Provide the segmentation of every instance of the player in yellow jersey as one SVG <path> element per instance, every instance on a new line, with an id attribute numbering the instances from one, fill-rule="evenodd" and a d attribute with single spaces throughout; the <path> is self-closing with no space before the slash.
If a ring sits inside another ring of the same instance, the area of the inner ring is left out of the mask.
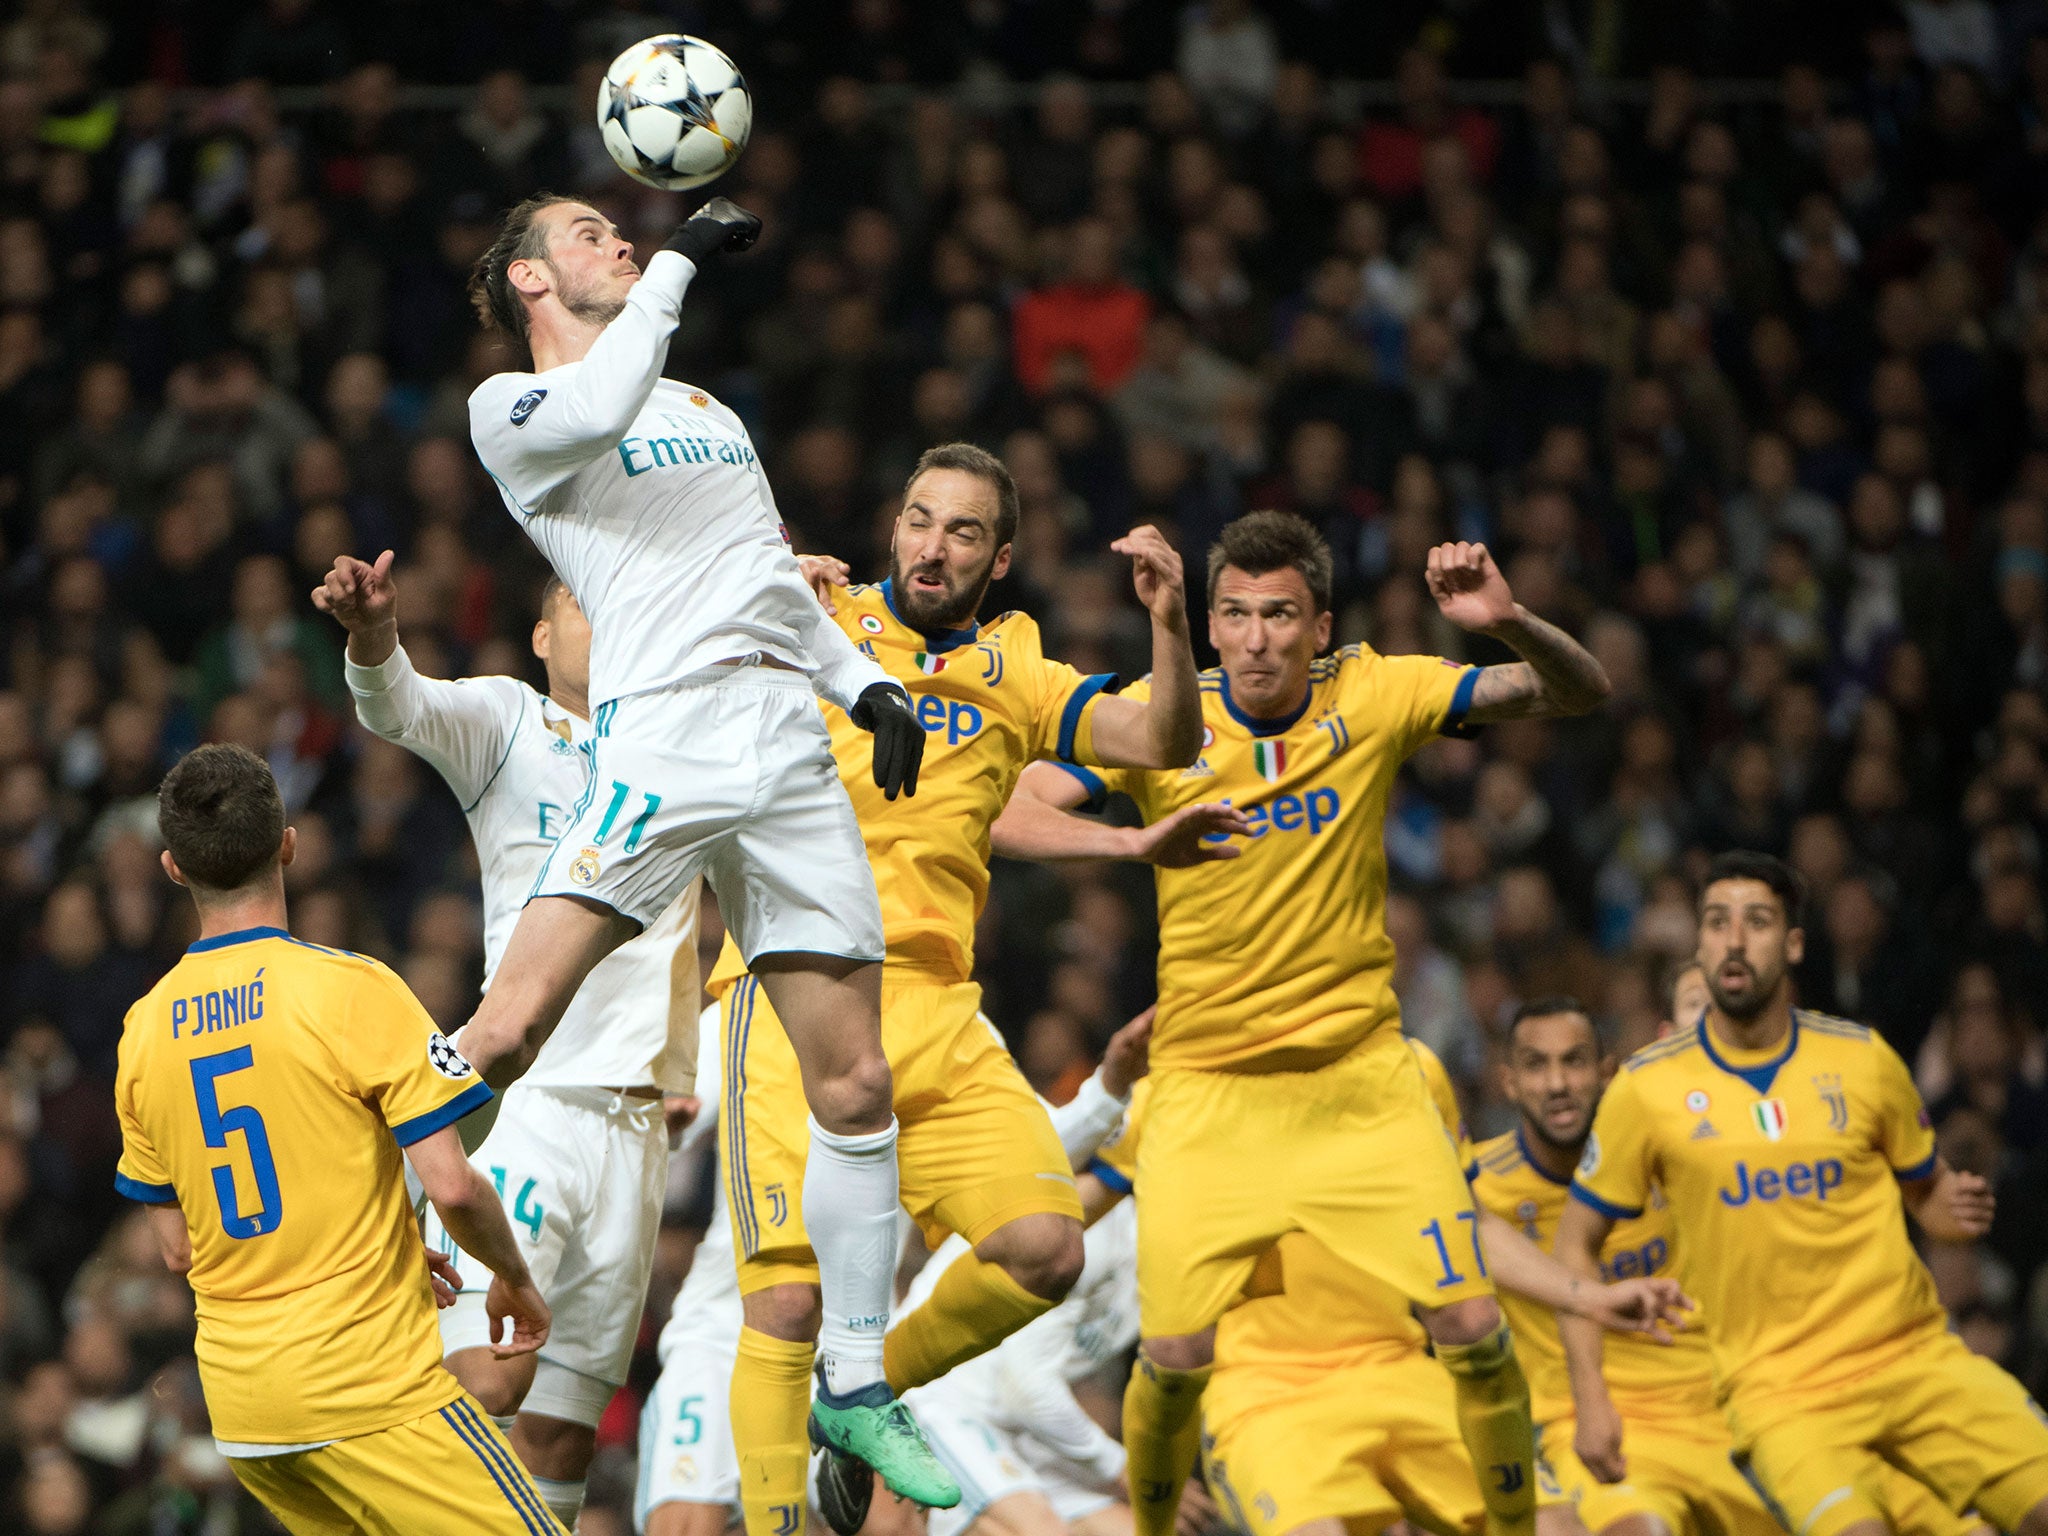
<path id="1" fill-rule="evenodd" d="M 1331 554 L 1311 525 L 1286 513 L 1256 512 L 1229 525 L 1209 555 L 1210 633 L 1223 667 L 1202 677 L 1205 741 L 1202 759 L 1183 772 L 1106 774 L 1036 767 L 1020 781 L 997 850 L 1045 858 L 1113 853 L 1114 832 L 1059 813 L 1109 788 L 1130 793 L 1148 824 L 1220 795 L 1248 820 L 1230 861 L 1159 873 L 1159 1005 L 1153 1052 L 1152 1119 L 1137 1180 L 1144 1345 L 1124 1405 L 1138 1536 L 1168 1536 L 1179 1491 L 1198 1449 L 1197 1403 L 1213 1357 L 1215 1325 L 1269 1246 L 1300 1230 L 1416 1303 L 1456 1387 L 1466 1442 L 1484 1471 L 1496 1536 L 1530 1531 L 1535 1482 L 1526 1387 L 1475 1248 L 1476 1210 L 1401 1035 L 1385 921 L 1384 813 L 1401 761 L 1439 733 L 1490 720 L 1585 712 L 1610 691 L 1604 671 L 1576 641 L 1520 608 L 1483 545 L 1447 544 L 1430 552 L 1427 582 L 1451 622 L 1507 643 L 1524 661 L 1480 669 L 1426 657 L 1383 657 L 1360 645 L 1317 660 L 1330 638 Z"/>
<path id="2" fill-rule="evenodd" d="M 981 1010 L 972 974 L 973 931 L 988 891 L 989 830 L 1023 767 L 1038 757 L 1086 763 L 1164 766 L 1192 762 L 1200 745 L 1200 710 L 1179 559 L 1155 528 L 1140 528 L 1113 547 L 1133 558 L 1138 595 L 1151 613 L 1154 681 L 1144 701 L 1117 696 L 1107 676 L 1087 676 L 1044 657 L 1036 624 L 1022 613 L 975 623 L 987 586 L 1007 569 L 1017 516 L 1015 488 L 999 459 L 966 443 L 927 451 L 907 484 L 886 582 L 825 594 L 840 629 L 907 690 L 927 737 L 916 801 L 887 799 L 872 781 L 873 738 L 827 707 L 833 750 L 875 872 L 888 948 L 883 974 L 883 1046 L 893 1075 L 901 1201 L 933 1243 L 955 1231 L 975 1246 L 916 1312 L 886 1336 L 885 1387 L 899 1396 L 988 1347 L 1060 1301 L 1082 1268 L 1082 1233 L 1071 1171 L 1049 1119 Z M 720 1130 L 745 1320 L 730 1397 L 745 1519 L 752 1536 L 789 1536 L 804 1520 L 806 1410 L 819 1422 L 840 1411 L 840 1393 L 821 1372 L 814 1405 L 808 1390 L 820 1307 L 817 1266 L 804 1228 L 804 1094 L 797 1058 L 761 990 L 730 945 L 710 983 L 723 1002 L 726 1085 Z M 856 1464 L 834 1456 L 824 1470 L 823 1506 L 836 1524 L 856 1524 L 866 1496 Z M 1201 829 L 1234 821 L 1221 813 L 1182 821 L 1176 845 L 1189 858 Z"/>
<path id="3" fill-rule="evenodd" d="M 115 1094 L 123 1142 L 116 1187 L 147 1206 L 167 1264 L 190 1277 L 198 1309 L 197 1359 L 214 1434 L 243 1484 L 298 1536 L 485 1532 L 490 1536 L 559 1536 L 559 1526 L 490 1420 L 442 1365 L 434 1289 L 400 1165 L 403 1150 L 453 1237 L 495 1274 L 487 1305 L 500 1354 L 532 1352 L 545 1342 L 550 1322 L 491 1183 L 464 1158 L 454 1123 L 490 1095 L 398 978 L 376 961 L 296 941 L 287 933 L 283 872 L 296 846 L 270 769 L 246 748 L 209 744 L 190 753 L 167 775 L 158 799 L 166 869 L 198 905 L 201 938 L 125 1019 Z"/>
<path id="4" fill-rule="evenodd" d="M 2004 1531 L 2048 1536 L 2048 1423 L 2015 1380 L 1950 1333 L 1930 1275 L 1907 1239 L 1906 1212 L 1935 1240 L 1973 1240 L 1989 1229 L 1993 1201 L 1986 1181 L 1945 1165 L 1906 1066 L 1874 1030 L 1792 1007 L 1791 968 L 1802 956 L 1799 877 L 1774 857 L 1731 852 L 1713 862 L 1701 897 L 1699 955 L 1712 1002 L 1696 1023 L 1632 1056 L 1603 1095 L 1556 1237 L 1558 1257 L 1589 1275 L 1617 1223 L 1634 1220 L 1661 1190 L 1677 1235 L 1679 1274 L 1697 1300 L 1737 1458 L 1793 1536 L 1879 1536 L 1902 1525 L 1881 1470 L 1902 1469 L 1958 1513 L 1971 1508 Z M 1630 1438 L 1596 1393 L 1578 1399 L 1578 1452 L 1598 1477 L 1624 1472 Z M 1566 1327 L 1574 1384 L 1600 1380 L 1600 1345 Z"/>
<path id="5" fill-rule="evenodd" d="M 1600 1427 L 1619 1419 L 1628 1447 L 1616 1481 L 1603 1482 L 1589 1471 L 1575 1452 L 1574 1394 L 1554 1313 L 1508 1292 L 1504 1304 L 1528 1373 L 1545 1474 L 1575 1505 L 1586 1528 L 1606 1536 L 1776 1536 L 1779 1523 L 1730 1460 L 1732 1442 L 1715 1398 L 1707 1342 L 1696 1321 L 1667 1348 L 1625 1336 L 1605 1347 L 1602 1379 L 1580 1382 L 1578 1395 L 1607 1405 L 1594 1413 Z M 1473 1188 L 1482 1205 L 1549 1250 L 1604 1086 L 1614 1067 L 1587 1012 L 1575 1000 L 1561 997 L 1533 1001 L 1520 1007 L 1509 1028 L 1506 1086 L 1521 1116 L 1517 1129 L 1480 1146 Z M 1679 1240 L 1661 1193 L 1654 1192 L 1642 1214 L 1617 1223 L 1601 1252 L 1601 1273 L 1609 1279 L 1674 1272 Z M 1886 1499 L 1901 1529 L 1932 1536 L 1960 1536 L 1973 1523 L 1950 1513 L 1909 1478 L 1885 1468 Z M 1693 965 L 1673 977 L 1677 1009 L 1701 972 Z"/>
<path id="6" fill-rule="evenodd" d="M 1244 1292 L 1218 1325 L 1215 1371 L 1203 1400 L 1207 1479 L 1245 1536 L 1367 1536 L 1404 1517 L 1434 1532 L 1477 1533 L 1485 1512 L 1472 1462 L 1460 1434 L 1451 1379 L 1427 1354 L 1427 1336 L 1399 1291 L 1339 1259 L 1313 1237 L 1294 1231 L 1265 1252 Z M 1665 1340 L 1683 1302 L 1675 1282 L 1641 1277 L 1603 1286 L 1579 1280 L 1506 1223 L 1482 1211 L 1480 1239 L 1487 1263 L 1502 1290 L 1530 1294 L 1611 1327 L 1650 1331 Z M 1088 1172 L 1111 1190 L 1129 1192 L 1148 1107 L 1140 1085 L 1121 1136 L 1099 1153 Z M 1465 1164 L 1472 1158 L 1448 1075 L 1427 1046 L 1410 1041 L 1433 1104 Z M 1579 1529 L 1562 1497 L 1543 1515 L 1560 1517 L 1552 1536 L 1570 1536 Z M 1083 1183 L 1091 1217 L 1102 1202 Z"/>

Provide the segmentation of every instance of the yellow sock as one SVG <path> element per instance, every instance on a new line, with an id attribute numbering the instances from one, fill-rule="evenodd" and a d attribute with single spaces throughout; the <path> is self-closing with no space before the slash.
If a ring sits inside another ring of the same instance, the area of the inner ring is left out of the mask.
<path id="1" fill-rule="evenodd" d="M 1173 1536 L 1179 1499 L 1199 1457 L 1201 1431 L 1200 1399 L 1213 1367 L 1187 1371 L 1170 1370 L 1153 1364 L 1141 1351 L 1127 1387 L 1123 1405 L 1123 1425 L 1136 1536 Z"/>
<path id="2" fill-rule="evenodd" d="M 903 1317 L 887 1335 L 883 1349 L 887 1385 L 898 1395 L 932 1381 L 962 1362 L 980 1354 L 1057 1304 L 1028 1291 L 998 1265 L 986 1263 L 969 1254 L 950 1264 L 925 1302 Z"/>
<path id="3" fill-rule="evenodd" d="M 803 1536 L 807 1498 L 809 1383 L 815 1352 L 814 1344 L 785 1341 L 743 1326 L 739 1339 L 730 1395 L 730 1415 L 739 1466 L 741 1503 L 747 1536 Z"/>
<path id="4" fill-rule="evenodd" d="M 1437 1355 L 1454 1378 L 1459 1429 L 1477 1471 L 1486 1514 L 1487 1536 L 1533 1536 L 1535 1521 L 1534 1431 L 1527 1381 L 1515 1355 L 1509 1332 L 1504 1325 L 1487 1338 L 1467 1346 L 1436 1344 Z"/>

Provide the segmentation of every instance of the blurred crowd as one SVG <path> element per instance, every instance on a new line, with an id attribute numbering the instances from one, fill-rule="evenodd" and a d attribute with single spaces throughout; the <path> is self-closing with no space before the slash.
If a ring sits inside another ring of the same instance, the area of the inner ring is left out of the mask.
<path id="1" fill-rule="evenodd" d="M 202 739 L 244 742 L 274 765 L 301 837 L 288 883 L 299 933 L 389 959 L 447 1027 L 467 1017 L 481 974 L 476 864 L 458 807 L 428 768 L 352 725 L 335 630 L 306 601 L 335 554 L 397 549 L 403 633 L 423 671 L 536 673 L 525 644 L 542 572 L 467 446 L 465 395 L 513 357 L 477 331 L 461 289 L 503 206 L 542 187 L 589 197 L 650 248 L 682 206 L 615 173 L 586 110 L 605 61 L 641 35 L 686 26 L 732 51 L 760 101 L 754 142 L 720 189 L 765 216 L 765 238 L 690 293 L 672 363 L 750 422 L 794 541 L 876 577 L 897 489 L 921 448 L 963 436 L 1003 453 L 1023 493 L 1015 569 L 989 603 L 1035 613 L 1054 653 L 1090 670 L 1143 670 L 1146 624 L 1106 543 L 1138 520 L 1162 524 L 1190 559 L 1239 511 L 1279 505 L 1315 520 L 1337 551 L 1339 640 L 1496 660 L 1436 618 L 1420 576 L 1433 541 L 1485 538 L 1524 604 L 1582 635 L 1614 679 L 1613 704 L 1587 720 L 1505 725 L 1424 749 L 1404 775 L 1388 830 L 1405 1020 L 1454 1065 L 1479 1130 L 1506 1126 L 1494 1079 L 1500 1026 L 1519 998 L 1576 993 L 1633 1049 L 1664 1025 L 1670 965 L 1692 947 L 1692 880 L 1712 852 L 1739 845 L 1787 855 L 1811 884 L 1802 1001 L 1877 1025 L 1912 1065 L 1951 1162 L 1998 1179 L 2002 1216 L 1988 1243 L 1929 1255 L 1958 1326 L 2041 1388 L 2048 1351 L 2048 910 L 2048 10 L 2028 1 L 1924 0 L 1869 14 L 1731 105 L 1692 67 L 1645 56 L 1615 7 L 1552 7 L 1540 51 L 1484 4 L 1393 6 L 1404 33 L 1347 66 L 1391 86 L 1385 107 L 1346 111 L 1327 4 L 980 4 L 975 6 L 734 4 L 150 6 L 30 0 L 0 27 L 0 1431 L 0 1525 L 41 1534 L 264 1530 L 212 1453 L 190 1357 L 191 1301 L 110 1187 L 118 1140 L 109 1090 L 123 1013 L 191 937 L 189 908 L 156 868 L 152 792 L 169 762 Z M 978 941 L 991 1009 L 1036 1085 L 1061 1097 L 1153 987 L 1150 880 L 1141 868 L 1002 868 Z M 614 1530 L 631 1456 L 631 1392 L 616 1407 L 585 1530 Z M 684 1170 L 649 1321 L 658 1324 L 703 1217 Z M 1785 56 L 1784 28 L 1764 47 L 1692 59 L 1732 73 Z M 453 110 L 410 106 L 414 81 L 472 86 Z"/>

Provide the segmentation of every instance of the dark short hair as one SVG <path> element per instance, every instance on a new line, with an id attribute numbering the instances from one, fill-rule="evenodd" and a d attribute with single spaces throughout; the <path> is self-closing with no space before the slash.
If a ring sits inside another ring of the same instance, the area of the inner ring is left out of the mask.
<path id="1" fill-rule="evenodd" d="M 508 279 L 509 266 L 515 261 L 543 259 L 547 253 L 546 231 L 537 224 L 537 215 L 548 207 L 582 200 L 543 191 L 518 203 L 505 214 L 492 245 L 476 260 L 467 283 L 467 294 L 485 330 L 502 330 L 524 343 L 530 332 L 524 304 Z"/>
<path id="2" fill-rule="evenodd" d="M 1294 513 L 1262 509 L 1244 515 L 1227 524 L 1207 555 L 1207 580 L 1212 606 L 1220 574 L 1227 565 L 1254 577 L 1290 567 L 1301 572 L 1319 613 L 1330 609 L 1333 584 L 1333 557 L 1328 543 L 1312 524 Z"/>
<path id="3" fill-rule="evenodd" d="M 1668 963 L 1662 974 L 1661 997 L 1671 1011 L 1674 1021 L 1682 1023 L 1686 1021 L 1677 1020 L 1674 1004 L 1677 987 L 1688 972 L 1698 970 L 1704 978 L 1705 966 L 1696 956 L 1683 956 Z"/>
<path id="4" fill-rule="evenodd" d="M 1519 1026 L 1527 1019 L 1568 1014 L 1576 1014 L 1586 1019 L 1594 1037 L 1596 1048 L 1604 1049 L 1600 1031 L 1590 1012 L 1577 998 L 1567 994 L 1555 994 L 1540 997 L 1521 1003 L 1514 1011 L 1509 1021 L 1506 1032 L 1508 1043 L 1512 1046 Z"/>
<path id="5" fill-rule="evenodd" d="M 239 744 L 205 744 L 186 754 L 168 773 L 158 794 L 159 828 L 167 848 L 190 887 L 213 891 L 233 891 L 249 885 L 277 863 L 285 826 L 285 809 L 272 772 L 263 759 Z"/>
<path id="6" fill-rule="evenodd" d="M 921 454 L 905 484 L 906 498 L 911 484 L 930 470 L 955 470 L 972 475 L 991 484 L 998 494 L 998 511 L 995 532 L 998 547 L 1014 542 L 1020 516 L 1019 496 L 1012 475 L 998 456 L 970 442 L 956 441 L 932 447 Z"/>
<path id="7" fill-rule="evenodd" d="M 1806 895 L 1806 884 L 1803 878 L 1785 862 L 1771 855 L 1749 850 L 1730 850 L 1715 857 L 1709 867 L 1701 887 L 1701 900 L 1712 885 L 1725 880 L 1752 880 L 1764 884 L 1778 897 L 1789 927 L 1802 926 Z"/>

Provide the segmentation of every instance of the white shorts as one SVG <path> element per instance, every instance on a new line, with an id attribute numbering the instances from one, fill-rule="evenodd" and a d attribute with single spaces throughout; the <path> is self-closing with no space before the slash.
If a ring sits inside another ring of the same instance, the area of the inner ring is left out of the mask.
<path id="1" fill-rule="evenodd" d="M 1114 1495 L 1102 1489 L 1088 1469 L 1077 1468 L 1032 1437 L 1011 1434 L 979 1417 L 940 1408 L 929 1401 L 912 1400 L 917 1420 L 937 1458 L 960 1486 L 963 1498 L 955 1508 L 929 1510 L 926 1536 L 962 1536 L 984 1512 L 1003 1499 L 1023 1492 L 1044 1496 L 1062 1521 L 1070 1524 L 1117 1502 Z"/>
<path id="2" fill-rule="evenodd" d="M 634 1512 L 635 1530 L 644 1532 L 652 1510 L 671 1501 L 727 1505 L 736 1521 L 739 1514 L 739 1470 L 732 1436 L 729 1402 L 737 1339 L 737 1333 L 720 1344 L 705 1340 L 686 1341 L 670 1354 L 642 1410 Z"/>
<path id="3" fill-rule="evenodd" d="M 719 666 L 675 686 L 608 703 L 596 711 L 589 784 L 537 877 L 531 894 L 594 898 L 647 925 L 699 874 L 708 880 L 743 958 L 798 950 L 880 962 L 885 950 L 878 898 L 859 826 L 834 762 L 829 735 L 807 678 L 799 672 L 755 665 Z"/>
<path id="4" fill-rule="evenodd" d="M 661 1100 L 624 1097 L 606 1089 L 515 1084 L 506 1092 L 500 1117 L 471 1160 L 493 1180 L 537 1286 L 550 1305 L 554 1321 L 522 1410 L 594 1428 L 627 1373 L 650 1281 L 667 1171 L 668 1147 Z M 457 1255 L 463 1286 L 457 1304 L 438 1313 L 445 1354 L 490 1345 L 485 1303 L 492 1275 L 476 1258 Z M 447 1251 L 455 1246 L 431 1207 L 427 1219 L 428 1245 Z"/>

